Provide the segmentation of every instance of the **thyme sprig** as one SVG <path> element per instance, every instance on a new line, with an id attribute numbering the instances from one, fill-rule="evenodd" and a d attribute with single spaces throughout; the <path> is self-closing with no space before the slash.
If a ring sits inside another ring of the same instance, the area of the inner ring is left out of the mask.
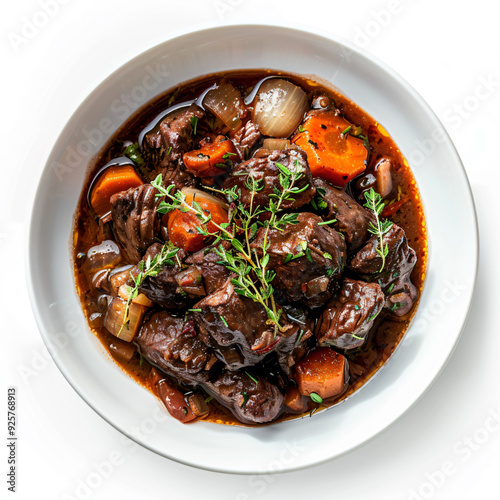
<path id="1" fill-rule="evenodd" d="M 250 201 L 246 207 L 240 200 L 241 194 L 237 186 L 227 189 L 210 189 L 226 197 L 230 205 L 228 216 L 229 222 L 219 224 L 213 221 L 208 211 L 204 211 L 194 198 L 190 204 L 186 199 L 186 195 L 180 191 L 174 192 L 174 186 L 163 187 L 161 174 L 151 183 L 159 192 L 156 196 L 162 198 L 157 211 L 163 213 L 178 209 L 184 212 L 190 211 L 196 215 L 201 223 L 197 231 L 207 237 L 214 237 L 215 241 L 212 244 L 214 252 L 222 259 L 218 262 L 236 275 L 232 280 L 235 292 L 260 303 L 268 315 L 268 324 L 274 325 L 275 335 L 284 328 L 280 324 L 282 310 L 275 305 L 272 282 L 277 274 L 267 268 L 270 260 L 268 235 L 271 229 L 282 231 L 286 225 L 298 223 L 297 214 L 281 214 L 285 202 L 292 199 L 307 189 L 309 185 L 298 187 L 298 181 L 304 176 L 304 168 L 296 159 L 292 165 L 286 166 L 276 162 L 279 172 L 279 187 L 274 188 L 267 206 L 261 207 L 255 203 L 255 195 L 264 188 L 263 180 L 248 174 L 244 185 L 250 194 Z M 252 247 L 251 243 L 260 227 L 265 227 L 262 247 L 258 250 Z M 266 211 L 270 213 L 269 219 L 262 223 L 259 216 Z M 221 244 L 216 246 L 221 240 L 230 242 L 231 246 L 228 250 Z M 206 226 L 210 222 L 218 231 L 210 232 Z"/>
<path id="2" fill-rule="evenodd" d="M 377 273 L 382 272 L 385 266 L 386 257 L 389 249 L 386 243 L 384 243 L 383 236 L 390 230 L 393 224 L 390 220 L 381 220 L 380 215 L 385 206 L 381 196 L 372 187 L 370 190 L 364 192 L 365 202 L 364 206 L 372 211 L 375 217 L 375 223 L 370 221 L 368 229 L 369 232 L 377 237 L 379 242 L 379 246 L 376 250 L 382 261 L 381 266 Z"/>
<path id="3" fill-rule="evenodd" d="M 157 212 L 164 214 L 177 209 L 183 212 L 192 212 L 198 217 L 202 225 L 201 227 L 197 227 L 198 232 L 206 236 L 211 236 L 215 234 L 208 231 L 206 225 L 210 222 L 230 240 L 235 237 L 235 232 L 229 229 L 231 223 L 223 223 L 219 224 L 212 220 L 210 212 L 203 210 L 195 198 L 189 203 L 186 199 L 186 194 L 179 190 L 173 193 L 175 186 L 174 184 L 169 185 L 167 188 L 163 187 L 161 173 L 150 183 L 160 192 L 155 196 L 166 198 L 160 201 Z"/>
<path id="4" fill-rule="evenodd" d="M 129 287 L 129 291 L 122 324 L 117 336 L 119 337 L 122 331 L 130 323 L 129 312 L 130 306 L 132 302 L 139 294 L 139 289 L 147 277 L 155 277 L 162 269 L 166 265 L 174 266 L 175 262 L 172 260 L 176 255 L 179 249 L 170 242 L 166 242 L 162 247 L 159 253 L 152 258 L 149 255 L 146 261 L 142 260 L 138 263 L 139 273 L 135 277 L 131 271 L 130 275 L 131 279 L 133 282 L 133 286 Z"/>

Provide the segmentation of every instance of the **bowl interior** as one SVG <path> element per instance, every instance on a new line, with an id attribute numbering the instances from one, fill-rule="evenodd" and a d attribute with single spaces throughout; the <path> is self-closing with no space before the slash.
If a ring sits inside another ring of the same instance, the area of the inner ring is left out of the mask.
<path id="1" fill-rule="evenodd" d="M 183 463 L 211 470 L 240 473 L 254 473 L 297 469 L 334 458 L 358 446 L 382 431 L 414 404 L 436 377 L 448 359 L 457 341 L 466 318 L 474 287 L 477 259 L 477 232 L 473 202 L 465 173 L 451 142 L 437 118 L 411 87 L 383 65 L 342 41 L 302 30 L 273 26 L 247 25 L 214 28 L 183 35 L 148 50 L 114 72 L 84 101 L 67 124 L 53 149 L 41 178 L 32 213 L 29 249 L 30 291 L 34 312 L 43 337 L 57 365 L 82 398 L 115 427 L 141 444 L 160 454 Z M 414 322 L 394 355 L 371 382 L 342 404 L 309 418 L 253 429 L 202 423 L 184 426 L 170 417 L 153 395 L 138 385 L 113 362 L 88 328 L 74 289 L 69 241 L 73 226 L 73 217 L 89 162 L 112 133 L 139 107 L 157 95 L 179 83 L 207 73 L 239 68 L 267 68 L 318 76 L 334 85 L 382 124 L 392 136 L 411 165 L 424 202 L 431 248 L 426 284 Z M 460 240 L 460 251 L 450 256 L 451 244 L 465 229 L 470 238 Z"/>

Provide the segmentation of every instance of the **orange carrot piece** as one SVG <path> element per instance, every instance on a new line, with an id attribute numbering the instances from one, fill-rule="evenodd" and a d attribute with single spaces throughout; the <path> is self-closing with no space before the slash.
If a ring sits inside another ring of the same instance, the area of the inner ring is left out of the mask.
<path id="1" fill-rule="evenodd" d="M 111 209 L 110 199 L 113 194 L 133 188 L 143 184 L 143 182 L 135 170 L 131 165 L 118 165 L 106 169 L 93 187 L 91 195 L 91 205 L 95 213 L 100 217 L 106 215 Z"/>
<path id="2" fill-rule="evenodd" d="M 327 347 L 315 349 L 297 363 L 295 378 L 298 384 L 299 393 L 305 396 L 310 396 L 311 393 L 315 393 L 324 399 L 332 397 L 340 394 L 344 391 L 346 383 L 346 360 L 344 356 Z"/>
<path id="3" fill-rule="evenodd" d="M 226 160 L 239 159 L 239 156 L 233 142 L 221 134 L 211 143 L 207 144 L 200 149 L 187 152 L 183 155 L 183 161 L 186 169 L 198 177 L 207 177 L 218 176 L 226 173 Z"/>
<path id="4" fill-rule="evenodd" d="M 341 134 L 352 125 L 348 121 L 332 112 L 328 111 L 323 111 L 310 115 L 302 126 L 302 131 L 293 137 L 292 142 L 300 147 L 306 152 L 311 173 L 315 177 L 319 177 L 330 182 L 335 185 L 341 187 L 365 170 L 368 152 L 362 140 L 347 134 Z"/>
<path id="5" fill-rule="evenodd" d="M 296 387 L 290 387 L 287 391 L 285 396 L 284 403 L 287 407 L 294 411 L 302 413 L 306 411 L 308 407 L 307 401 L 300 393 Z"/>
<path id="6" fill-rule="evenodd" d="M 168 235 L 170 240 L 176 246 L 190 252 L 195 252 L 200 250 L 206 246 L 204 235 L 199 233 L 198 228 L 202 229 L 202 223 L 198 217 L 192 212 L 185 212 L 177 209 L 167 215 L 168 219 L 167 224 Z M 212 201 L 201 196 L 196 196 L 195 200 L 200 206 L 203 211 L 210 213 L 211 221 L 206 225 L 209 233 L 216 233 L 218 229 L 214 222 L 219 225 L 228 222 L 228 213 L 223 207 Z M 191 205 L 194 198 L 192 194 L 186 195 L 186 202 Z"/>

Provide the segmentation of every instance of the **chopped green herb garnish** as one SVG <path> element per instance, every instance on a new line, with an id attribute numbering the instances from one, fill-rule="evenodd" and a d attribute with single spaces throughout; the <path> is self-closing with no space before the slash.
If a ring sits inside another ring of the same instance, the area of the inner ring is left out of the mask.
<path id="1" fill-rule="evenodd" d="M 300 124 L 298 128 L 299 133 L 301 133 L 305 131 L 305 130 L 301 124 Z"/>
<path id="2" fill-rule="evenodd" d="M 360 309 L 359 305 L 355 304 L 354 306 L 355 310 L 359 310 Z"/>
<path id="3" fill-rule="evenodd" d="M 308 248 L 306 248 L 305 253 L 306 257 L 309 261 L 309 262 L 313 263 L 314 262 L 312 258 L 310 249 Z"/>
<path id="4" fill-rule="evenodd" d="M 389 310 L 394 311 L 398 309 L 407 305 L 407 303 L 405 302 L 396 302 L 391 308 L 391 309 Z"/>
<path id="5" fill-rule="evenodd" d="M 236 154 L 237 153 L 227 152 L 223 155 L 222 159 L 227 159 L 231 156 L 235 156 Z"/>
<path id="6" fill-rule="evenodd" d="M 350 125 L 340 134 L 344 135 L 348 134 L 352 128 L 352 125 Z"/>
<path id="7" fill-rule="evenodd" d="M 223 317 L 225 316 L 220 316 L 221 321 L 223 322 L 226 327 L 228 327 L 228 324 L 225 318 Z"/>
<path id="8" fill-rule="evenodd" d="M 294 346 L 298 346 L 300 343 L 302 337 L 304 333 L 304 330 L 301 329 L 298 336 L 296 341 L 294 345 Z"/>
<path id="9" fill-rule="evenodd" d="M 124 154 L 126 156 L 139 166 L 141 166 L 145 164 L 145 162 L 140 153 L 140 149 L 138 143 L 135 143 L 130 145 L 125 149 Z"/>
<path id="10" fill-rule="evenodd" d="M 257 386 L 259 382 L 259 380 L 258 380 L 246 371 L 245 370 L 245 373 Z"/>
<path id="11" fill-rule="evenodd" d="M 317 392 L 313 392 L 309 394 L 311 395 L 310 396 L 311 400 L 315 403 L 321 404 L 323 402 L 323 398 L 316 393 Z"/>
<path id="12" fill-rule="evenodd" d="M 387 294 L 390 294 L 393 289 L 395 285 L 393 282 L 388 289 L 387 292 Z"/>
<path id="13" fill-rule="evenodd" d="M 194 308 L 196 309 L 187 309 L 187 311 L 194 312 L 202 312 L 202 309 L 198 308 Z"/>
<path id="14" fill-rule="evenodd" d="M 332 224 L 337 222 L 337 219 L 331 219 L 333 220 L 325 221 L 318 223 L 318 225 L 325 225 Z"/>
<path id="15" fill-rule="evenodd" d="M 249 398 L 248 394 L 245 391 L 241 393 L 243 397 L 243 401 L 239 408 L 241 408 L 245 407 Z"/>
<path id="16" fill-rule="evenodd" d="M 193 135 L 195 135 L 196 137 L 197 132 L 198 118 L 197 116 L 193 116 L 190 118 L 190 122 L 192 126 L 193 130 Z"/>
<path id="17" fill-rule="evenodd" d="M 373 320 L 377 317 L 380 312 L 380 310 L 378 311 L 373 315 L 366 320 L 367 323 Z"/>

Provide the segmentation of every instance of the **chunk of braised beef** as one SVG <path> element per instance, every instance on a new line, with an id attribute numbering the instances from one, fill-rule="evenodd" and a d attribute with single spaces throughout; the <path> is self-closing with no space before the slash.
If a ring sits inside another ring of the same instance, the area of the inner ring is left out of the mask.
<path id="1" fill-rule="evenodd" d="M 175 164 L 170 164 L 159 172 L 162 174 L 163 181 L 163 185 L 166 186 L 173 184 L 178 191 L 184 187 L 194 187 L 196 184 L 196 179 L 193 174 L 187 171 L 185 167 L 182 163 L 183 162 L 179 162 Z"/>
<path id="2" fill-rule="evenodd" d="M 224 350 L 230 347 L 237 349 L 236 354 L 241 353 L 241 359 L 233 355 L 231 363 L 231 369 L 239 368 L 252 365 L 260 361 L 270 352 L 279 350 L 282 342 L 287 338 L 297 334 L 298 326 L 290 323 L 283 326 L 281 331 L 275 335 L 273 326 L 268 324 L 268 317 L 262 305 L 237 293 L 232 282 L 229 278 L 222 287 L 193 306 L 193 315 L 202 339 L 217 352 L 220 348 Z"/>
<path id="3" fill-rule="evenodd" d="M 404 230 L 394 223 L 389 231 L 383 235 L 383 245 L 388 248 L 383 271 L 379 272 L 382 265 L 382 259 L 377 251 L 380 246 L 378 237 L 374 236 L 357 252 L 350 264 L 350 269 L 363 279 L 369 281 L 376 281 L 382 288 L 387 297 L 386 307 L 397 316 L 401 316 L 409 312 L 418 296 L 418 291 L 411 281 L 411 273 L 416 263 L 417 259 L 415 251 L 409 245 Z"/>
<path id="4" fill-rule="evenodd" d="M 195 267 L 202 276 L 205 290 L 207 294 L 211 294 L 222 287 L 229 277 L 230 273 L 225 266 L 218 264 L 220 257 L 214 252 L 203 249 L 187 257 L 184 262 Z M 223 242 L 223 246 L 228 245 Z"/>
<path id="5" fill-rule="evenodd" d="M 267 235 L 268 248 L 267 252 L 270 257 L 268 267 L 276 272 L 276 277 L 272 283 L 274 288 L 279 290 L 285 299 L 292 302 L 302 302 L 311 308 L 319 307 L 325 304 L 331 297 L 335 290 L 345 263 L 346 250 L 343 237 L 332 228 L 327 225 L 322 225 L 322 219 L 315 214 L 304 212 L 297 215 L 298 224 L 288 224 L 282 230 L 270 229 Z M 261 253 L 267 228 L 261 227 L 250 247 Z"/>
<path id="6" fill-rule="evenodd" d="M 231 411 L 239 421 L 247 424 L 264 423 L 270 422 L 278 416 L 281 410 L 284 399 L 283 395 L 276 386 L 270 383 L 265 379 L 259 378 L 257 383 L 245 373 L 239 372 L 223 371 L 215 380 L 205 383 L 204 386 L 208 392 L 214 396 L 217 400 Z"/>
<path id="7" fill-rule="evenodd" d="M 344 191 L 336 188 L 327 182 L 315 177 L 314 182 L 318 195 L 326 202 L 328 209 L 328 218 L 338 220 L 332 227 L 344 235 L 347 247 L 349 251 L 359 248 L 367 239 L 371 235 L 368 231 L 369 223 L 373 218 L 368 211 Z"/>
<path id="8" fill-rule="evenodd" d="M 310 171 L 307 162 L 307 157 L 302 151 L 290 149 L 283 151 L 269 151 L 267 156 L 250 159 L 237 165 L 234 169 L 232 175 L 224 181 L 224 188 L 231 188 L 236 185 L 241 192 L 240 201 L 246 206 L 250 205 L 252 193 L 247 184 L 251 177 L 260 182 L 263 188 L 255 193 L 253 199 L 253 206 L 268 207 L 270 196 L 275 190 L 282 191 L 280 183 L 280 171 L 277 164 L 281 164 L 292 172 L 298 169 L 303 170 L 302 176 L 298 181 L 295 187 L 302 188 L 308 187 L 302 192 L 283 202 L 281 208 L 285 210 L 298 208 L 309 202 L 315 194 L 315 189 Z"/>
<path id="9" fill-rule="evenodd" d="M 146 318 L 140 332 L 134 340 L 138 347 L 142 356 L 154 365 L 187 383 L 199 383 L 209 379 L 209 371 L 215 359 L 211 351 L 205 343 L 201 341 L 196 331 L 192 320 L 185 321 L 183 317 L 179 318 L 172 317 L 165 311 L 161 311 L 152 314 Z"/>
<path id="10" fill-rule="evenodd" d="M 315 334 L 320 345 L 334 346 L 343 349 L 351 349 L 361 346 L 365 341 L 375 319 L 384 306 L 385 297 L 380 286 L 376 283 L 370 283 L 344 278 L 342 287 L 338 295 L 330 301 L 321 315 L 316 326 Z"/>
<path id="11" fill-rule="evenodd" d="M 292 368 L 295 366 L 296 362 L 304 356 L 306 352 L 306 342 L 313 336 L 314 322 L 308 319 L 307 325 L 301 326 L 297 329 L 293 335 L 283 338 L 276 351 L 277 359 L 282 370 L 286 375 L 287 377 L 291 378 L 292 374 Z"/>
<path id="12" fill-rule="evenodd" d="M 251 120 L 247 120 L 245 124 L 234 131 L 232 135 L 233 141 L 237 147 L 241 150 L 249 149 L 253 147 L 262 136 L 255 123 Z"/>
<path id="13" fill-rule="evenodd" d="M 193 118 L 201 119 L 205 116 L 204 111 L 198 107 L 193 105 L 188 108 L 169 115 L 161 122 L 157 131 L 147 134 L 145 138 L 146 145 L 152 149 L 163 149 L 164 155 L 160 166 L 165 166 L 181 158 L 183 153 L 193 148 L 194 142 L 194 131 L 192 122 Z"/>
<path id="14" fill-rule="evenodd" d="M 159 229 L 159 220 L 157 216 L 157 209 L 159 202 L 155 195 L 159 192 L 150 184 L 146 184 L 114 194 L 111 198 L 113 230 L 116 240 L 124 250 L 130 262 L 135 263 L 139 261 L 146 250 L 153 242 Z"/>
<path id="15" fill-rule="evenodd" d="M 179 285 L 176 277 L 181 270 L 178 261 L 185 257 L 186 253 L 184 250 L 180 249 L 172 260 L 175 265 L 165 264 L 156 276 L 147 276 L 138 290 L 152 301 L 157 304 L 168 309 L 181 309 L 186 307 L 193 302 L 193 298 L 184 291 Z M 142 260 L 146 261 L 149 257 L 152 259 L 161 251 L 162 245 L 158 243 L 153 243 L 148 249 Z M 131 272 L 136 278 L 139 272 L 138 264 Z"/>

